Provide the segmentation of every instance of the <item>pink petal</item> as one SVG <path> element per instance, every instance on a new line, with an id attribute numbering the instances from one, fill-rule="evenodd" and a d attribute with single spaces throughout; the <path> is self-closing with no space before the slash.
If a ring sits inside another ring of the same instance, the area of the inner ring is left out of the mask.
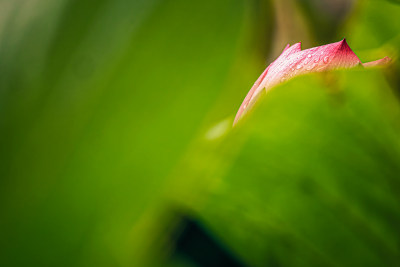
<path id="1" fill-rule="evenodd" d="M 369 67 L 382 66 L 386 65 L 392 60 L 388 57 L 384 57 L 384 58 L 374 61 L 366 63 L 363 63 L 363 66 L 369 68 Z"/>
<path id="2" fill-rule="evenodd" d="M 344 38 L 342 41 L 326 45 L 308 49 L 289 54 L 287 57 L 279 57 L 274 63 L 266 78 L 265 86 L 267 90 L 279 83 L 298 75 L 308 73 L 340 68 L 347 68 L 355 66 L 361 63 L 361 62 L 347 44 Z M 301 44 L 295 44 L 299 46 Z"/>
<path id="3" fill-rule="evenodd" d="M 263 81 L 267 74 L 270 68 L 274 63 L 276 61 L 280 59 L 281 58 L 285 58 L 290 55 L 298 52 L 301 51 L 301 43 L 297 43 L 291 46 L 288 44 L 284 49 L 281 55 L 273 62 L 268 66 L 256 81 L 246 96 L 239 109 L 236 115 L 234 120 L 234 124 L 238 121 L 241 116 L 244 115 L 246 109 L 252 105 L 258 97 L 264 87 Z"/>
<path id="4" fill-rule="evenodd" d="M 259 88 L 262 81 L 265 77 L 266 76 L 271 65 L 272 64 L 270 64 L 259 77 L 254 84 L 246 96 L 239 109 L 236 115 L 234 120 L 234 124 L 236 124 L 236 123 L 243 114 L 244 116 L 245 110 L 255 95 L 256 90 Z"/>
<path id="5" fill-rule="evenodd" d="M 234 120 L 234 124 L 246 113 L 255 102 L 264 88 L 267 91 L 276 85 L 298 75 L 341 68 L 350 68 L 361 64 L 366 67 L 382 65 L 386 64 L 391 60 L 387 57 L 373 62 L 362 64 L 360 60 L 351 49 L 348 45 L 345 39 L 338 42 L 321 46 L 308 49 L 301 51 L 301 43 L 297 43 L 291 46 L 287 45 L 280 56 L 273 62 L 268 67 L 257 80 L 247 95 L 239 109 Z"/>
<path id="6" fill-rule="evenodd" d="M 289 46 L 289 43 L 286 47 L 282 53 L 278 58 L 279 60 L 279 58 L 286 57 L 290 55 L 301 51 L 301 42 L 297 43 L 291 46 Z"/>

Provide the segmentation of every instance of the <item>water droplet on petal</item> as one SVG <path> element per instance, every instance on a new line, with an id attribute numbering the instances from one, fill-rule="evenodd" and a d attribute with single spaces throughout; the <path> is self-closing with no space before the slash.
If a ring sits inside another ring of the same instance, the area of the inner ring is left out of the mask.
<path id="1" fill-rule="evenodd" d="M 329 61 L 329 57 L 327 56 L 325 56 L 323 60 L 324 63 L 328 63 Z"/>
<path id="2" fill-rule="evenodd" d="M 308 55 L 304 60 L 303 64 L 304 62 L 304 65 L 308 64 L 311 60 L 311 55 Z"/>
<path id="3" fill-rule="evenodd" d="M 245 103 L 245 106 L 244 104 L 243 109 L 246 109 L 248 103 Z"/>
<path id="4" fill-rule="evenodd" d="M 296 67 L 297 70 L 302 68 L 302 65 L 300 64 L 299 63 Z"/>
<path id="5" fill-rule="evenodd" d="M 319 62 L 319 58 L 317 58 L 314 60 L 314 64 L 315 63 Z"/>
<path id="6" fill-rule="evenodd" d="M 313 69 L 317 64 L 311 64 L 311 65 L 306 67 L 306 70 L 309 71 Z"/>

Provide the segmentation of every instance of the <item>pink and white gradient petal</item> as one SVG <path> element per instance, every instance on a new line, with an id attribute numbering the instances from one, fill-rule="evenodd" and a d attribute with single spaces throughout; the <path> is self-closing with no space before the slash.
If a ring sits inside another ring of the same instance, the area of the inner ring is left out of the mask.
<path id="1" fill-rule="evenodd" d="M 334 69 L 347 68 L 351 68 L 360 65 L 367 67 L 379 66 L 387 64 L 391 59 L 387 57 L 375 61 L 363 64 L 357 56 L 348 45 L 345 39 L 341 41 L 304 50 L 301 50 L 301 43 L 297 43 L 291 46 L 287 45 L 279 57 L 275 61 L 270 64 L 257 80 L 245 98 L 238 111 L 235 117 L 234 124 L 252 107 L 260 95 L 263 89 L 267 91 L 280 83 L 299 75 L 316 72 L 320 72 Z"/>

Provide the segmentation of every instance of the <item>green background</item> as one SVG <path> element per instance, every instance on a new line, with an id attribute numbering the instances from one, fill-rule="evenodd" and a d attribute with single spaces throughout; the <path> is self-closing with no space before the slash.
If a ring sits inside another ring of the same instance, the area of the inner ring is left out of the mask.
<path id="1" fill-rule="evenodd" d="M 400 86 L 398 55 L 400 51 L 400 6 L 398 1 L 332 1 L 333 7 L 317 1 L 206 0 L 202 1 L 168 0 L 0 0 L 0 266 L 175 266 L 196 266 L 195 261 L 173 259 L 173 243 L 168 237 L 177 224 L 176 210 L 185 210 L 203 224 L 224 247 L 248 266 L 400 266 L 400 107 L 398 101 Z M 232 129 L 233 118 L 245 95 L 264 68 L 280 53 L 286 44 L 302 41 L 303 49 L 344 39 L 364 63 L 388 55 L 394 62 L 386 69 L 358 69 L 298 77 L 276 88 L 262 99 L 252 113 Z"/>

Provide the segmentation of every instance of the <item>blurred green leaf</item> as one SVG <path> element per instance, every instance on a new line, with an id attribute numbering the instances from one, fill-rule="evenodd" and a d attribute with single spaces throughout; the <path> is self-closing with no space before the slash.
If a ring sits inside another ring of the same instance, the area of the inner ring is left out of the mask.
<path id="1" fill-rule="evenodd" d="M 159 201 L 165 178 L 178 160 L 218 96 L 228 76 L 242 35 L 246 9 L 243 1 L 214 1 L 190 2 L 181 0 L 149 1 L 104 0 L 95 2 L 84 0 L 63 1 L 56 4 L 44 0 L 27 7 L 28 1 L 10 3 L 17 13 L 23 10 L 31 14 L 29 23 L 16 27 L 21 18 L 10 15 L 9 22 L 2 37 L 1 57 L 0 158 L 0 195 L 1 211 L 0 266 L 130 266 L 132 259 L 139 256 L 131 249 L 132 229 L 148 206 Z"/>
<path id="2" fill-rule="evenodd" d="M 251 266 L 280 265 L 390 266 L 399 264 L 399 143 L 399 105 L 392 89 L 399 89 L 398 62 L 382 75 L 379 71 L 356 71 L 301 77 L 274 89 L 260 104 L 256 111 L 233 130 L 230 126 L 235 112 L 248 89 L 264 66 L 266 52 L 274 47 L 276 11 L 270 1 L 261 1 L 107 0 L 94 2 L 86 0 L 20 0 L 0 2 L 0 266 L 148 266 L 165 263 L 174 248 L 170 235 L 177 224 L 174 212 L 178 209 L 188 210 L 200 218 L 221 243 L 236 253 Z M 364 62 L 388 55 L 396 59 L 399 52 L 399 7 L 389 1 L 362 1 L 344 29 L 340 23 L 333 26 L 347 37 L 350 45 Z M 192 265 L 185 259 L 180 259 L 175 265 Z M 288 18 L 283 1 L 280 12 Z"/>
<path id="3" fill-rule="evenodd" d="M 352 19 L 344 30 L 348 31 L 344 33 L 348 39 L 349 43 L 354 51 L 368 49 L 379 48 L 392 41 L 397 39 L 399 35 L 400 21 L 392 18 L 400 16 L 400 6 L 387 1 L 369 0 L 360 1 L 358 12 L 354 14 Z M 398 50 L 398 46 L 396 46 L 396 50 Z"/>
<path id="4" fill-rule="evenodd" d="M 400 262 L 399 232 L 400 214 L 399 206 L 400 170 L 400 130 L 397 125 L 400 118 L 400 106 L 382 75 L 376 71 L 348 71 L 328 75 L 300 77 L 276 88 L 264 98 L 251 117 L 241 123 L 227 138 L 220 148 L 233 147 L 243 143 L 238 155 L 222 176 L 212 176 L 219 181 L 217 186 L 209 187 L 210 197 L 198 207 L 198 211 L 211 228 L 252 266 L 397 266 Z M 239 140 L 247 136 L 245 143 Z"/>

